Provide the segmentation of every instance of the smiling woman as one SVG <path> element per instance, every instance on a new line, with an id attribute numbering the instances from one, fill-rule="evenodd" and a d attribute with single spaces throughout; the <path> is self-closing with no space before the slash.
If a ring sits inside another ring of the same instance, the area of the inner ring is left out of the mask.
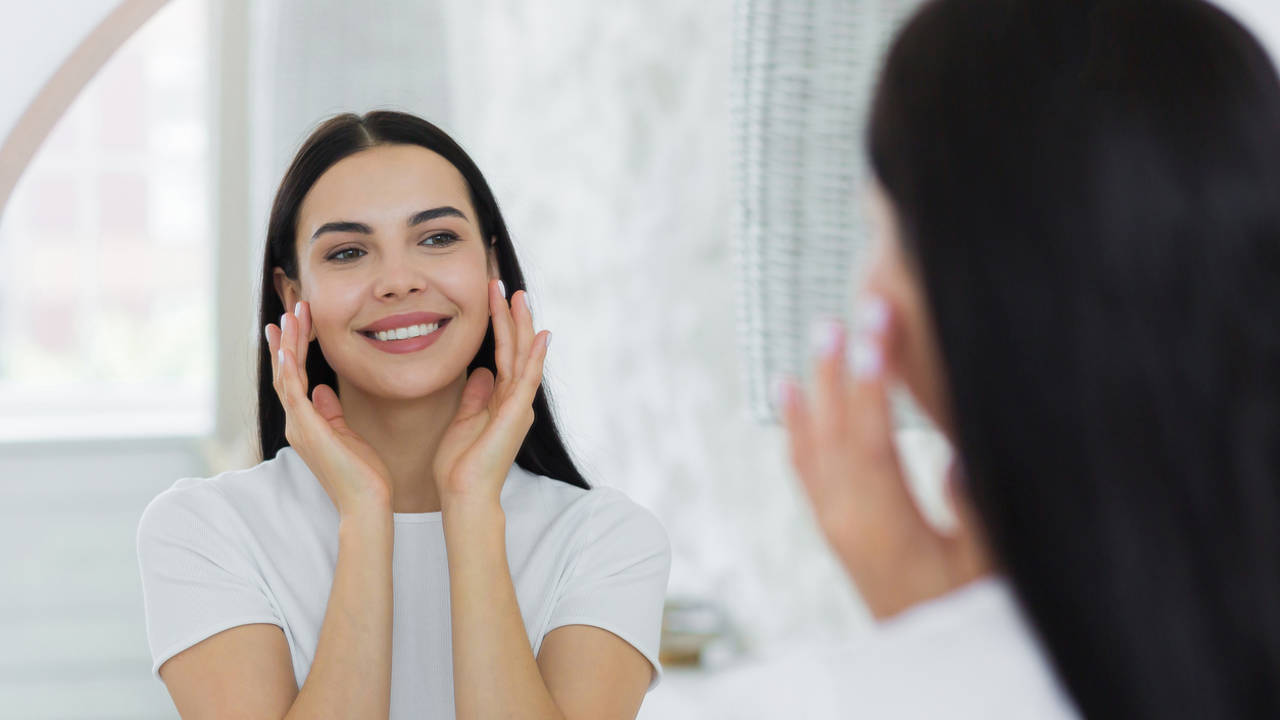
<path id="1" fill-rule="evenodd" d="M 409 114 L 383 111 L 334 117 L 315 130 L 284 175 L 269 222 L 263 269 L 259 395 L 260 464 L 247 470 L 180 480 L 147 506 L 137 537 L 154 667 L 183 713 L 220 715 L 229 699 L 271 716 L 306 716 L 320 708 L 340 716 L 631 718 L 660 676 L 658 641 L 671 553 L 665 531 L 652 514 L 612 488 L 589 488 L 560 439 L 541 380 L 550 333 L 535 331 L 521 271 L 496 201 L 470 157 L 438 128 Z"/>

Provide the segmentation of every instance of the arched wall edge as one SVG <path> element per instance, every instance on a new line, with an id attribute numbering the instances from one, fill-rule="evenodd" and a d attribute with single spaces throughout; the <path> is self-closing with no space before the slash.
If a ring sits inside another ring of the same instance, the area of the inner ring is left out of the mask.
<path id="1" fill-rule="evenodd" d="M 169 0 L 121 0 L 116 6 L 83 40 L 65 59 L 25 109 L 0 149 L 0 216 L 1 218 L 17 182 L 52 129 L 83 89 L 119 48 L 166 4 Z"/>

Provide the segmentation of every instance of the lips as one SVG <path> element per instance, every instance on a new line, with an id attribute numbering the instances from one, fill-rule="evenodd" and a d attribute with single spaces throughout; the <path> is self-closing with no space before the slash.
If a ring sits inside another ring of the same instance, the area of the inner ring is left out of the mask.
<path id="1" fill-rule="evenodd" d="M 368 335 L 380 331 L 389 330 L 423 324 L 434 324 L 450 317 L 439 313 L 419 312 L 412 312 L 388 316 L 358 330 L 362 334 Z"/>

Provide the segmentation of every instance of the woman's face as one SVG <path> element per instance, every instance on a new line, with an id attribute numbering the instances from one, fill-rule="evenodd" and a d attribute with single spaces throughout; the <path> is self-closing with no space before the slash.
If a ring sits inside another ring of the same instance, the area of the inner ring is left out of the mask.
<path id="1" fill-rule="evenodd" d="M 867 290 L 883 299 L 890 308 L 894 323 L 884 349 L 886 366 L 909 390 L 919 406 L 948 437 L 954 437 L 944 373 L 933 322 L 922 283 L 904 251 L 896 210 L 890 198 L 879 183 L 873 180 L 867 184 L 866 205 L 875 253 L 867 277 Z"/>
<path id="2" fill-rule="evenodd" d="M 482 238 L 466 182 L 454 166 L 438 154 L 417 145 L 396 144 L 372 147 L 337 162 L 314 183 L 299 208 L 296 237 L 297 283 L 276 268 L 275 285 L 289 311 L 299 299 L 311 304 L 312 335 L 344 387 L 350 385 L 376 397 L 410 399 L 428 395 L 460 379 L 477 352 L 489 324 L 487 284 L 498 272 L 486 238 Z M 391 335 L 376 336 L 378 330 L 390 330 Z M 398 335 L 422 335 L 395 340 Z"/>

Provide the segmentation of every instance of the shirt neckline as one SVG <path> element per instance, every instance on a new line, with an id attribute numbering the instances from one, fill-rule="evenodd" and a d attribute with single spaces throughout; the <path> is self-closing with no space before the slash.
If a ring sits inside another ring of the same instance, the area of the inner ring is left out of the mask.
<path id="1" fill-rule="evenodd" d="M 394 523 L 417 523 L 440 522 L 442 518 L 442 511 L 419 513 L 392 513 Z M 303 460 L 298 456 L 296 451 L 290 445 L 286 445 L 277 451 L 276 458 L 280 458 L 283 453 L 292 456 L 288 462 L 297 464 L 306 475 L 310 477 L 311 482 L 323 493 L 323 489 Z M 512 475 L 529 474 L 514 461 L 508 471 L 508 475 L 500 492 L 500 502 L 505 501 L 509 493 L 513 490 Z"/>
<path id="2" fill-rule="evenodd" d="M 432 511 L 434 512 L 410 513 L 392 513 L 394 523 L 416 523 L 439 522 L 442 517 L 442 511 Z"/>

